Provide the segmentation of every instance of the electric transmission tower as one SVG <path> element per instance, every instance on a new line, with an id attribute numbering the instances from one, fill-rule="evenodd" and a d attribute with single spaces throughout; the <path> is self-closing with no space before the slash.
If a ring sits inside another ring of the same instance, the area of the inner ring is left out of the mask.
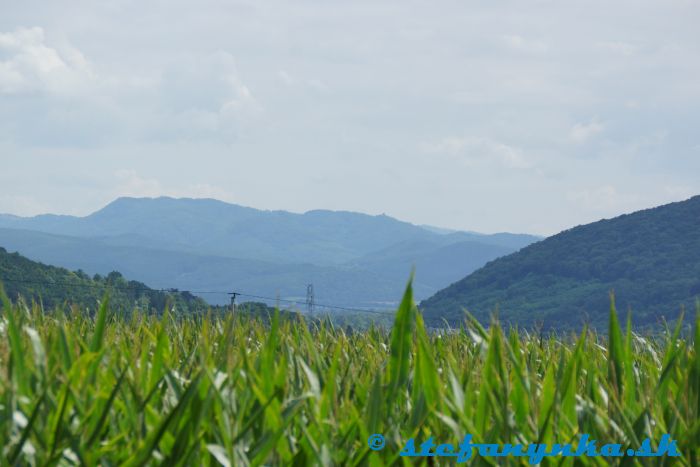
<path id="1" fill-rule="evenodd" d="M 313 284 L 308 284 L 307 287 L 306 300 L 307 310 L 308 314 L 313 314 L 314 310 L 314 291 Z"/>
<path id="2" fill-rule="evenodd" d="M 235 292 L 232 292 L 228 294 L 231 296 L 231 312 L 234 313 L 235 313 L 235 301 L 238 294 L 239 296 L 239 294 Z"/>

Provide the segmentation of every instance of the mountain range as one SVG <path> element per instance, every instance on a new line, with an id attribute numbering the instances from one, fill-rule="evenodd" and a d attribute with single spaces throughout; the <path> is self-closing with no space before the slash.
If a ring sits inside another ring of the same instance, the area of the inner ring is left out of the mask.
<path id="1" fill-rule="evenodd" d="M 609 292 L 614 292 L 617 308 L 624 313 L 629 312 L 634 325 L 651 327 L 661 322 L 662 318 L 672 320 L 678 318 L 682 306 L 692 312 L 700 295 L 700 195 L 687 200 L 575 227 L 528 246 L 515 253 L 496 259 L 459 281 L 451 285 L 420 304 L 427 324 L 441 327 L 445 321 L 454 325 L 463 320 L 465 309 L 483 322 L 488 322 L 490 314 L 496 313 L 502 322 L 529 327 L 538 326 L 561 329 L 580 329 L 584 322 L 604 330 L 610 304 Z"/>
<path id="2" fill-rule="evenodd" d="M 416 267 L 415 293 L 417 298 L 425 298 L 496 258 L 510 253 L 541 239 L 527 234 L 482 234 L 418 226 L 383 215 L 374 216 L 352 212 L 317 210 L 300 214 L 283 211 L 264 211 L 208 199 L 161 198 L 120 198 L 93 214 L 81 217 L 48 214 L 28 218 L 0 214 L 0 245 L 36 260 L 92 274 L 105 274 L 114 270 L 154 287 L 198 291 L 243 291 L 250 294 L 304 300 L 307 284 L 314 283 L 317 302 L 368 308 L 390 308 L 400 296 L 412 267 Z M 210 294 L 205 296 L 211 303 L 226 303 L 229 298 L 224 294 Z"/>

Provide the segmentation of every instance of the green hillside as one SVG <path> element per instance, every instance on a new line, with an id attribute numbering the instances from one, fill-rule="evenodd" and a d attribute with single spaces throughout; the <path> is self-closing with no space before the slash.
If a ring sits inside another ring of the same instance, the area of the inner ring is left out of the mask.
<path id="1" fill-rule="evenodd" d="M 576 227 L 536 243 L 508 256 L 497 259 L 421 303 L 427 322 L 436 327 L 445 321 L 456 323 L 463 320 L 463 307 L 483 321 L 497 308 L 501 321 L 524 326 L 541 325 L 546 328 L 578 328 L 586 322 L 598 327 L 605 325 L 609 301 L 609 291 L 614 290 L 619 310 L 631 310 L 634 324 L 643 326 L 657 323 L 663 317 L 669 320 L 677 318 L 682 306 L 692 310 L 700 291 L 700 195 L 688 200 Z"/>
<path id="2" fill-rule="evenodd" d="M 150 313 L 161 314 L 168 304 L 174 307 L 177 315 L 183 315 L 209 312 L 213 315 L 225 315 L 231 310 L 228 306 L 212 305 L 186 291 L 169 292 L 153 289 L 140 282 L 126 279 L 118 272 L 113 272 L 105 276 L 96 275 L 91 277 L 79 270 L 74 272 L 64 268 L 51 266 L 30 260 L 17 253 L 8 253 L 6 249 L 0 247 L 0 283 L 6 294 L 14 303 L 21 299 L 28 303 L 33 301 L 42 304 L 46 311 L 65 305 L 74 306 L 94 312 L 99 302 L 108 293 L 110 302 L 110 308 L 128 313 L 136 309 Z M 343 327 L 348 326 L 359 329 L 365 328 L 372 322 L 387 326 L 391 325 L 392 319 L 390 315 L 363 314 L 350 312 L 339 315 L 320 310 L 316 315 L 306 318 L 307 322 L 317 324 L 329 317 L 335 325 Z M 236 312 L 266 322 L 275 314 L 275 307 L 261 302 L 248 301 L 236 304 Z M 301 315 L 297 307 L 293 306 L 287 309 L 278 310 L 280 318 L 284 320 L 297 321 Z"/>
<path id="3" fill-rule="evenodd" d="M 179 313 L 203 312 L 209 307 L 203 300 L 186 292 L 168 293 L 151 289 L 142 283 L 125 279 L 119 272 L 113 272 L 105 276 L 96 275 L 91 277 L 81 271 L 73 272 L 66 269 L 47 265 L 32 261 L 16 253 L 8 253 L 5 249 L 0 247 L 0 282 L 3 286 L 8 297 L 15 302 L 20 297 L 26 301 L 40 301 L 47 310 L 66 304 L 94 310 L 99 300 L 108 292 L 112 308 L 128 312 L 136 308 L 149 312 L 162 312 L 168 303 L 172 304 Z"/>

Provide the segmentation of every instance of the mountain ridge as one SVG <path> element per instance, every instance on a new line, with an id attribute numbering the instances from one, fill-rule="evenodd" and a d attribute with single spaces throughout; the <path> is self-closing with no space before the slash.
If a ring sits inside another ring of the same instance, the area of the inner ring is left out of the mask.
<path id="1" fill-rule="evenodd" d="M 546 327 L 575 327 L 585 322 L 598 326 L 604 325 L 609 304 L 608 291 L 614 289 L 619 309 L 632 309 L 632 320 L 638 325 L 652 325 L 662 316 L 673 319 L 678 316 L 681 305 L 692 310 L 696 298 L 700 293 L 700 231 L 697 227 L 700 216 L 700 195 L 687 200 L 647 209 L 574 227 L 503 257 L 492 260 L 462 279 L 440 291 L 420 304 L 427 321 L 435 325 L 445 319 L 453 324 L 463 319 L 461 308 L 465 308 L 481 320 L 487 321 L 490 313 L 497 309 L 501 320 L 525 326 L 540 324 Z"/>
<path id="2" fill-rule="evenodd" d="M 134 278 L 155 285 L 169 284 L 186 289 L 237 284 L 262 295 L 304 296 L 306 285 L 314 282 L 319 297 L 346 305 L 370 306 L 374 303 L 390 304 L 396 301 L 414 264 L 419 266 L 416 276 L 416 297 L 423 299 L 494 257 L 508 253 L 540 238 L 523 234 L 477 234 L 462 232 L 439 234 L 383 214 L 371 215 L 349 211 L 311 210 L 301 214 L 278 210 L 266 211 L 211 199 L 141 198 L 121 197 L 87 216 L 43 215 L 28 218 L 0 216 L 0 245 L 19 251 L 31 258 L 66 267 L 81 268 L 92 273 L 105 273 L 116 268 Z M 421 250 L 400 245 L 422 244 Z M 45 236 L 28 236 L 27 232 L 40 232 Z M 443 253 L 449 245 L 453 245 L 451 254 Z"/>

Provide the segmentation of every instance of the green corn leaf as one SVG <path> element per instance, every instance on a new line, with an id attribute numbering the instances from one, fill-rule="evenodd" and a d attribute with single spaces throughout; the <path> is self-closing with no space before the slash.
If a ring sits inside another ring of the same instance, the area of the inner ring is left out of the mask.
<path id="1" fill-rule="evenodd" d="M 92 339 L 90 345 L 90 352 L 98 352 L 102 347 L 108 312 L 109 302 L 109 296 L 105 295 L 99 308 Z"/>
<path id="2" fill-rule="evenodd" d="M 401 389 L 405 388 L 408 379 L 409 373 L 410 356 L 416 317 L 416 309 L 413 303 L 412 282 L 412 276 L 408 283 L 402 300 L 396 314 L 394 324 L 391 335 L 391 350 L 388 373 L 388 383 L 389 389 L 387 393 L 388 401 L 394 402 Z"/>
<path id="3" fill-rule="evenodd" d="M 625 357 L 624 346 L 621 329 L 615 307 L 614 295 L 611 291 L 610 298 L 610 305 L 608 345 L 608 354 L 609 364 L 608 376 L 611 386 L 619 398 L 623 393 L 622 385 L 624 380 L 624 372 L 626 356 Z"/>

